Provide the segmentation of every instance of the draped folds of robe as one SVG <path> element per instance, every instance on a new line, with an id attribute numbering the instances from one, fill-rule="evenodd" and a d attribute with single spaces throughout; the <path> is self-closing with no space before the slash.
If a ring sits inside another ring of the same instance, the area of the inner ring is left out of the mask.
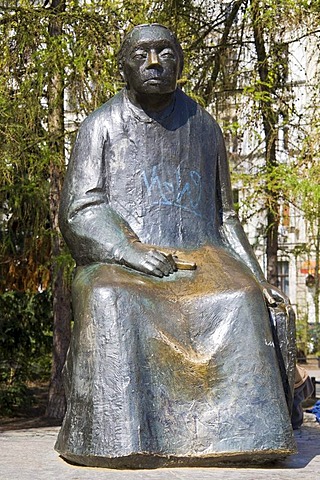
<path id="1" fill-rule="evenodd" d="M 167 465 L 171 463 L 186 465 L 204 465 L 226 460 L 258 459 L 263 460 L 295 451 L 295 447 L 266 306 L 259 286 L 253 275 L 223 238 L 224 219 L 233 214 L 232 207 L 224 205 L 229 179 L 223 140 L 219 127 L 209 114 L 178 89 L 174 101 L 159 118 L 152 118 L 130 102 L 124 90 L 88 117 L 80 128 L 68 169 L 62 197 L 60 216 L 61 230 L 77 263 L 73 286 L 74 330 L 65 370 L 68 409 L 56 445 L 62 456 L 79 464 L 99 466 L 132 467 Z M 198 265 L 195 271 L 179 271 L 164 279 L 139 273 L 120 264 L 121 250 L 127 243 L 137 239 Z"/>

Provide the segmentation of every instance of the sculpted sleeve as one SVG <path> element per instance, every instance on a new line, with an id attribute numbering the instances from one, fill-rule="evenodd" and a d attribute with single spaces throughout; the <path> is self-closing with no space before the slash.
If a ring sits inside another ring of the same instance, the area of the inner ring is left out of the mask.
<path id="1" fill-rule="evenodd" d="M 234 208 L 232 191 L 229 168 L 226 151 L 225 144 L 222 133 L 217 125 L 218 155 L 218 179 L 217 183 L 218 193 L 218 199 L 220 206 L 221 227 L 220 231 L 223 241 L 229 250 L 237 256 L 251 271 L 259 282 L 265 282 L 265 277 L 256 258 Z"/>
<path id="2" fill-rule="evenodd" d="M 103 112 L 103 107 L 87 118 L 80 128 L 74 145 L 62 192 L 59 216 L 59 223 L 61 231 L 78 265 L 82 265 L 95 262 L 117 262 L 121 249 L 133 241 L 139 240 L 126 221 L 109 206 L 106 184 L 105 150 L 108 146 L 109 138 L 107 128 L 108 123 L 105 118 L 107 112 Z"/>

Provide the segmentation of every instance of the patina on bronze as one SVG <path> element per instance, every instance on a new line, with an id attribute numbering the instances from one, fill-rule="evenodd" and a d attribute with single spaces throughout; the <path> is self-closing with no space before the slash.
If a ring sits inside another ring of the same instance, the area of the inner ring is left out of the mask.
<path id="1" fill-rule="evenodd" d="M 120 54 L 120 66 L 127 85 L 122 91 L 88 117 L 79 130 L 65 180 L 60 211 L 61 230 L 77 264 L 73 287 L 74 331 L 65 371 L 68 408 L 56 445 L 57 451 L 68 460 L 82 465 L 124 468 L 139 468 L 172 465 L 216 465 L 227 462 L 260 461 L 272 460 L 296 451 L 286 400 L 290 403 L 291 382 L 293 367 L 293 319 L 287 299 L 276 289 L 268 285 L 234 211 L 225 147 L 220 128 L 210 115 L 176 86 L 184 64 L 182 50 L 173 34 L 162 25 L 138 25 L 125 39 Z M 271 322 L 264 294 L 272 305 Z"/>

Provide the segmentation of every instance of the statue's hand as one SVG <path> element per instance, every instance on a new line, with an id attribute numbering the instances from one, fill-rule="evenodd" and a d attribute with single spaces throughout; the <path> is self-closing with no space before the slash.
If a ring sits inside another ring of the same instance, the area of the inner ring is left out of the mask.
<path id="1" fill-rule="evenodd" d="M 167 255 L 148 245 L 139 242 L 135 242 L 124 248 L 123 252 L 121 252 L 121 263 L 127 266 L 143 273 L 159 277 L 167 276 L 175 272 L 177 268 L 172 256 L 173 255 Z"/>
<path id="2" fill-rule="evenodd" d="M 281 303 L 286 305 L 286 306 L 290 305 L 290 301 L 289 299 L 281 290 L 267 282 L 262 282 L 264 283 L 261 283 L 262 290 L 267 302 L 270 306 L 276 306 L 276 305 Z"/>

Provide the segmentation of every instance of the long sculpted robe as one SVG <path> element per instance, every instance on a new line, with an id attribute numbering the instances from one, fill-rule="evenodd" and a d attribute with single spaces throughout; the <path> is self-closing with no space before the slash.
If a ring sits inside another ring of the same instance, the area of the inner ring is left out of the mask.
<path id="1" fill-rule="evenodd" d="M 267 459 L 294 451 L 294 443 L 267 310 L 261 289 L 250 270 L 238 257 L 226 240 L 226 225 L 235 221 L 224 144 L 219 127 L 209 114 L 178 89 L 173 103 L 160 119 L 153 119 L 130 102 L 124 90 L 88 117 L 80 127 L 66 177 L 61 206 L 61 230 L 77 263 L 73 287 L 74 331 L 65 369 L 68 409 L 55 447 L 65 458 L 84 465 L 133 467 L 175 464 L 205 465 L 227 460 Z M 185 260 L 197 262 L 195 271 L 179 271 L 165 278 L 152 277 L 121 265 L 121 250 L 126 244 L 137 239 Z"/>

